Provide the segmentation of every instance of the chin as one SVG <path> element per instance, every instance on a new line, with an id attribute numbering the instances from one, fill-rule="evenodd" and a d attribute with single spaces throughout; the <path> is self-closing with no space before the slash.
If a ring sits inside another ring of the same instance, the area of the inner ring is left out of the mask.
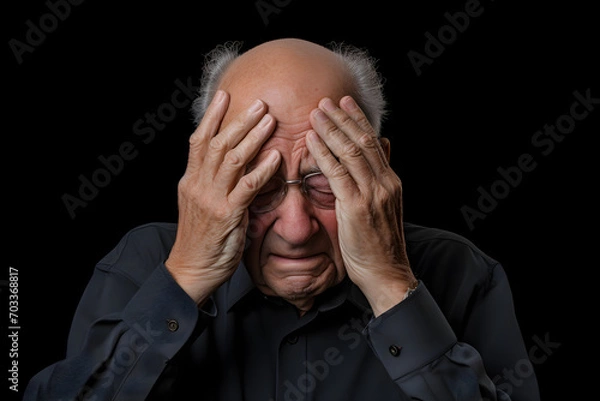
<path id="1" fill-rule="evenodd" d="M 288 277 L 281 279 L 269 286 L 275 293 L 280 297 L 290 302 L 294 303 L 312 300 L 312 299 L 325 291 L 329 288 L 339 283 L 342 280 L 335 274 L 323 274 L 317 277 L 306 275 L 300 275 Z"/>
<path id="2" fill-rule="evenodd" d="M 310 276 L 294 276 L 281 281 L 285 281 L 276 286 L 276 290 L 282 298 L 290 300 L 299 300 L 305 298 L 311 298 L 323 292 L 327 287 L 319 284 L 317 278 Z"/>

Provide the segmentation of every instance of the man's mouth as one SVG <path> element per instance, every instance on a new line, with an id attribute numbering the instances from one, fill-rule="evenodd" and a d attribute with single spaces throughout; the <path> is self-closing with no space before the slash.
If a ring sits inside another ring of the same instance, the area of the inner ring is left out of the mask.
<path id="1" fill-rule="evenodd" d="M 271 253 L 272 256 L 289 259 L 306 259 L 317 256 L 320 254 L 311 254 L 299 253 L 295 254 L 291 253 Z"/>
<path id="2" fill-rule="evenodd" d="M 324 266 L 323 259 L 325 255 L 323 253 L 313 254 L 297 254 L 287 253 L 283 254 L 271 253 L 269 256 L 270 261 L 276 266 L 285 271 L 286 275 L 316 275 L 320 274 Z"/>

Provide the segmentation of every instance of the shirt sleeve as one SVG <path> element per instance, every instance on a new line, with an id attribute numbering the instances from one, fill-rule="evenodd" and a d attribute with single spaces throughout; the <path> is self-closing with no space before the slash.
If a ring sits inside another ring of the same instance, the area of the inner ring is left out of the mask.
<path id="1" fill-rule="evenodd" d="M 174 280 L 162 262 L 147 270 L 147 276 L 140 282 L 141 274 L 135 274 L 135 268 L 118 269 L 128 264 L 127 252 L 120 250 L 116 263 L 100 263 L 96 268 L 79 303 L 70 331 L 66 358 L 46 368 L 33 377 L 28 384 L 24 394 L 24 401 L 41 400 L 90 400 L 145 399 L 155 386 L 163 388 L 159 382 L 167 379 L 161 376 L 181 348 L 193 338 L 201 333 L 217 312 L 211 301 L 201 310 Z M 124 272 L 133 272 L 129 276 Z"/>
<path id="2" fill-rule="evenodd" d="M 424 400 L 497 401 L 509 401 L 510 397 L 504 392 L 496 387 L 485 371 L 481 357 L 477 350 L 468 344 L 459 342 L 449 324 L 426 287 L 421 281 L 414 293 L 405 300 L 370 322 L 365 329 L 365 335 L 371 347 L 382 363 L 391 377 L 411 399 Z"/>

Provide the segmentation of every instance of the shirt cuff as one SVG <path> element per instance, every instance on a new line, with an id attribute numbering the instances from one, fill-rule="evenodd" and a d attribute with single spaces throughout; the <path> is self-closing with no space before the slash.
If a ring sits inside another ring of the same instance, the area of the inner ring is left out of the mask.
<path id="1" fill-rule="evenodd" d="M 363 333 L 366 337 L 370 346 L 386 368 L 392 379 L 396 380 L 407 374 L 423 367 L 443 356 L 457 341 L 456 337 L 447 320 L 424 284 L 420 281 L 418 287 L 409 297 L 370 322 L 365 328 Z"/>
<path id="2" fill-rule="evenodd" d="M 160 344 L 160 352 L 165 358 L 169 359 L 173 357 L 191 336 L 200 334 L 207 325 L 209 320 L 216 315 L 216 309 L 213 302 L 207 302 L 203 309 L 199 309 L 195 303 L 177 283 L 170 274 L 162 262 L 151 274 L 128 303 L 123 312 L 123 320 L 149 344 L 156 345 Z"/>

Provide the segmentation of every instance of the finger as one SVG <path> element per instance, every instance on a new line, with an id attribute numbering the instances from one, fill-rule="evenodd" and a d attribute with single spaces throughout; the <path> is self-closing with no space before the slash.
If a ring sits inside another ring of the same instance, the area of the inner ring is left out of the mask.
<path id="1" fill-rule="evenodd" d="M 351 96 L 345 96 L 340 99 L 339 105 L 341 109 L 345 111 L 361 130 L 367 133 L 372 136 L 376 137 L 377 135 L 372 126 L 358 105 Z M 325 104 L 325 98 L 321 101 Z"/>
<path id="2" fill-rule="evenodd" d="M 355 101 L 351 96 L 344 96 L 340 101 L 340 108 L 346 112 L 359 127 L 363 131 L 369 134 L 369 136 L 376 138 L 378 143 L 372 145 L 377 151 L 380 157 L 379 161 L 385 168 L 389 167 L 388 159 L 379 140 L 380 139 L 378 133 L 374 129 L 371 123 Z"/>
<path id="3" fill-rule="evenodd" d="M 219 128 L 222 120 L 225 114 L 229 104 L 229 95 L 225 92 L 219 89 L 215 94 L 200 123 L 189 139 L 189 150 L 187 168 L 186 172 L 194 173 L 200 171 L 205 154 L 205 144 L 211 137 L 215 135 Z"/>
<path id="4" fill-rule="evenodd" d="M 349 138 L 361 148 L 363 155 L 368 162 L 375 174 L 378 175 L 387 167 L 383 151 L 374 130 L 364 114 L 350 96 L 346 96 L 340 100 L 340 107 L 343 103 L 348 109 L 348 110 L 337 107 L 331 99 L 327 98 L 322 99 L 319 106 L 328 116 Z"/>
<path id="5" fill-rule="evenodd" d="M 341 201 L 349 200 L 354 195 L 359 193 L 355 180 L 351 176 L 347 168 L 341 163 L 337 159 L 332 153 L 320 136 L 314 130 L 308 130 L 306 137 L 306 144 L 309 151 L 315 160 L 319 168 L 328 179 L 331 188 L 336 198 Z"/>
<path id="6" fill-rule="evenodd" d="M 354 124 L 348 116 L 344 118 L 339 118 L 337 124 L 328 117 L 322 109 L 316 109 L 311 112 L 310 118 L 311 123 L 315 131 L 324 142 L 331 152 L 345 167 L 350 175 L 356 182 L 360 186 L 368 185 L 373 179 L 373 172 L 367 160 L 364 156 L 363 151 L 359 145 L 353 141 L 345 134 L 340 125 L 346 127 L 350 124 Z"/>
<path id="7" fill-rule="evenodd" d="M 274 175 L 278 169 L 281 161 L 281 155 L 277 150 L 273 150 L 248 173 L 242 176 L 228 196 L 229 203 L 242 208 L 248 208 L 254 198 L 259 191 Z"/>
<path id="8" fill-rule="evenodd" d="M 226 154 L 234 147 L 259 123 L 266 112 L 266 107 L 265 103 L 257 99 L 252 105 L 238 115 L 225 127 L 221 127 L 221 131 L 210 140 L 207 158 L 206 172 L 213 175 L 216 174 L 220 167 Z"/>
<path id="9" fill-rule="evenodd" d="M 241 175 L 245 173 L 246 167 L 250 161 L 254 159 L 263 145 L 268 139 L 272 133 L 275 126 L 275 120 L 271 115 L 266 114 L 235 147 L 229 150 L 226 154 L 215 177 L 215 184 L 228 192 L 233 188 Z"/>

